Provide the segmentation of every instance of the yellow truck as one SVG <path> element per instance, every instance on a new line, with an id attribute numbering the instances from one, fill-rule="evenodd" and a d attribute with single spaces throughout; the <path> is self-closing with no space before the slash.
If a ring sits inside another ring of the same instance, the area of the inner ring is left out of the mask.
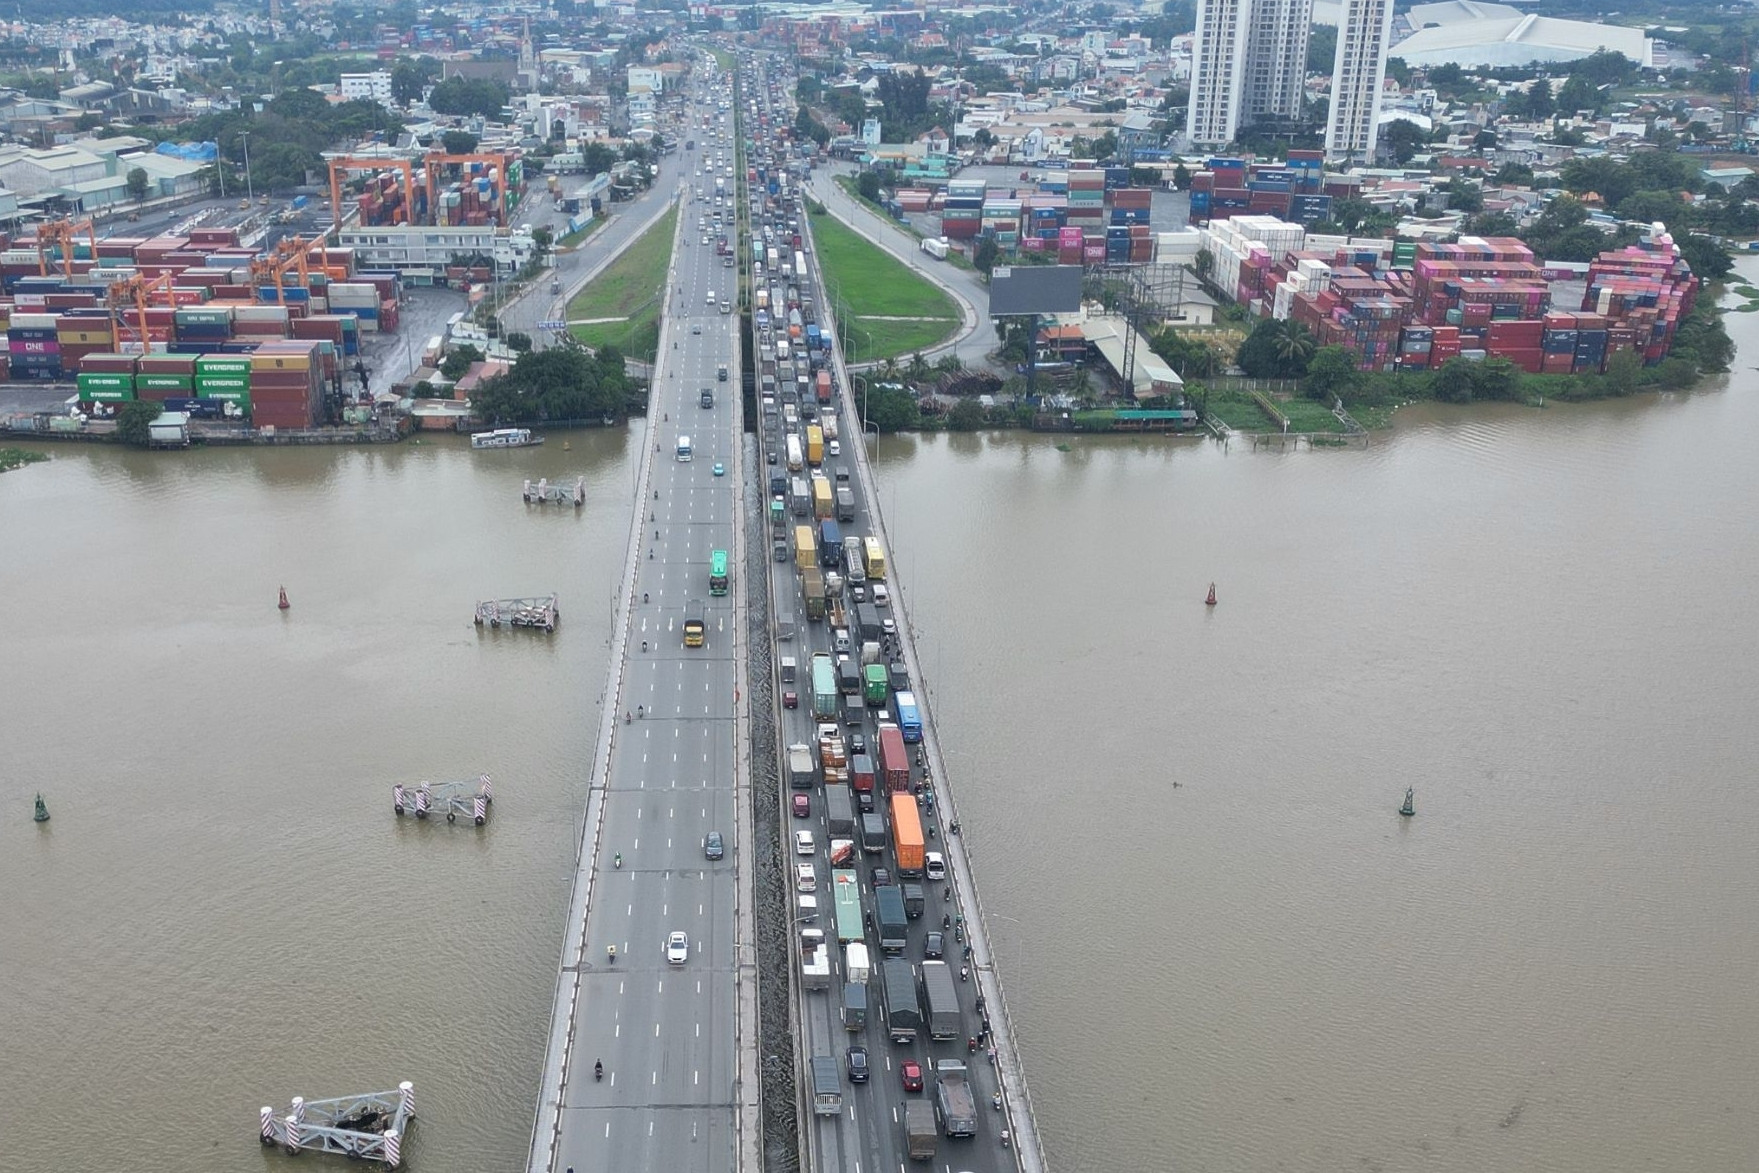
<path id="1" fill-rule="evenodd" d="M 815 423 L 806 427 L 806 453 L 807 463 L 813 467 L 818 467 L 823 463 L 824 449 L 824 434 L 822 428 Z"/>
<path id="2" fill-rule="evenodd" d="M 796 565 L 802 571 L 817 569 L 817 560 L 816 539 L 811 525 L 800 525 L 795 527 L 795 536 L 794 540 Z"/>

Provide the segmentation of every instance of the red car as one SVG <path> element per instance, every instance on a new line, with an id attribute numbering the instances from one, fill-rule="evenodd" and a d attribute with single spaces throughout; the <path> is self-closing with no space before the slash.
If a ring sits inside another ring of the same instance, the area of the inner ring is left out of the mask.
<path id="1" fill-rule="evenodd" d="M 924 1086 L 922 1070 L 918 1062 L 914 1060 L 905 1060 L 900 1066 L 903 1087 L 906 1092 L 921 1092 Z"/>
<path id="2" fill-rule="evenodd" d="M 790 709 L 796 709 L 798 706 L 798 694 L 794 691 L 784 691 L 783 696 L 783 703 L 785 708 Z"/>
<path id="3" fill-rule="evenodd" d="M 802 793 L 792 795 L 792 808 L 794 817 L 805 818 L 810 816 L 810 800 L 809 795 Z"/>

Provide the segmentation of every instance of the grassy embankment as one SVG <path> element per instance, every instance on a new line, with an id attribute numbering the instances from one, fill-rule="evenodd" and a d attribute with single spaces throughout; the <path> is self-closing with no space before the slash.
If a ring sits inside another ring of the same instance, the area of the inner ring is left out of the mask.
<path id="1" fill-rule="evenodd" d="M 569 302 L 565 317 L 571 322 L 582 322 L 569 328 L 572 335 L 590 348 L 617 347 L 627 356 L 650 362 L 657 351 L 663 282 L 658 280 L 669 268 L 678 213 L 675 205 Z"/>
<path id="2" fill-rule="evenodd" d="M 944 342 L 961 327 L 959 309 L 944 292 L 828 214 L 816 216 L 812 228 L 819 261 L 845 333 L 846 359 L 853 364 L 906 357 Z"/>
<path id="3" fill-rule="evenodd" d="M 912 224 L 895 219 L 884 209 L 863 199 L 853 176 L 841 175 L 835 177 L 835 183 L 852 199 L 886 220 L 890 226 L 919 242 L 927 237 Z M 974 264 L 959 248 L 951 248 L 944 262 L 969 272 L 976 272 Z M 965 245 L 970 246 L 973 242 L 967 241 Z"/>

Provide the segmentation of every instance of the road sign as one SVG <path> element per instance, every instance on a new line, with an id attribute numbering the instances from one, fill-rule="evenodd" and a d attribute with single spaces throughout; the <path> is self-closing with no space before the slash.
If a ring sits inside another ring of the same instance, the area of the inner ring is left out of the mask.
<path id="1" fill-rule="evenodd" d="M 568 323 L 564 320 L 545 320 L 538 323 L 538 328 L 544 330 L 563 330 L 567 328 Z"/>

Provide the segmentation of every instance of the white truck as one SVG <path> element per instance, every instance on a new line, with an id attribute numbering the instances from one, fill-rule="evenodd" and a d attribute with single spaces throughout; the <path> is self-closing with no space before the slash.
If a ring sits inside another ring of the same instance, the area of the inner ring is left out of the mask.
<path id="1" fill-rule="evenodd" d="M 949 251 L 949 244 L 946 237 L 939 238 L 924 238 L 921 243 L 922 251 L 937 259 L 945 259 Z"/>
<path id="2" fill-rule="evenodd" d="M 866 944 L 861 942 L 850 942 L 845 945 L 845 975 L 848 982 L 859 984 L 868 984 L 871 972 L 869 953 Z"/>
<path id="3" fill-rule="evenodd" d="M 806 928 L 801 931 L 801 942 L 802 986 L 808 990 L 827 990 L 831 983 L 831 971 L 830 952 L 822 929 Z"/>

